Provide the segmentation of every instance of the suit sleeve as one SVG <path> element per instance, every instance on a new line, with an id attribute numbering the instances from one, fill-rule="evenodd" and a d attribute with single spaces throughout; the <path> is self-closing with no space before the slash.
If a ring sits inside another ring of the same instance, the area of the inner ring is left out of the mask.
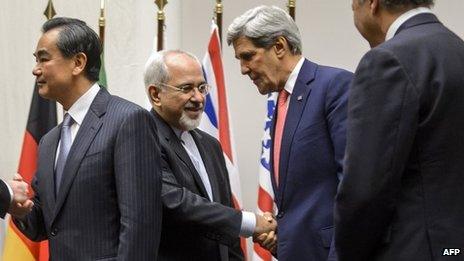
<path id="1" fill-rule="evenodd" d="M 42 211 L 40 199 L 40 195 L 36 193 L 33 199 L 34 205 L 31 212 L 24 217 L 24 219 L 20 219 L 13 217 L 13 221 L 15 224 L 21 231 L 27 237 L 31 240 L 37 242 L 48 239 L 48 236 L 46 231 L 44 219 Z M 38 179 L 35 176 L 32 181 L 32 190 L 36 191 Z"/>
<path id="2" fill-rule="evenodd" d="M 11 197 L 9 190 L 6 183 L 2 180 L 0 180 L 0 217 L 3 218 L 5 217 L 6 213 L 8 210 L 10 205 Z"/>
<path id="3" fill-rule="evenodd" d="M 48 239 L 45 223 L 42 210 L 41 197 L 38 188 L 38 184 L 40 181 L 37 177 L 37 172 L 33 178 L 31 182 L 31 187 L 34 192 L 34 196 L 32 200 L 34 204 L 31 212 L 26 215 L 23 219 L 19 219 L 12 217 L 13 222 L 22 233 L 28 238 L 33 241 L 37 242 Z M 40 156 L 40 150 L 42 145 L 43 137 L 39 143 L 39 158 Z"/>
<path id="4" fill-rule="evenodd" d="M 335 213 L 335 242 L 339 260 L 368 260 L 387 234 L 394 210 L 396 200 L 401 183 L 401 175 L 412 146 L 415 130 L 417 126 L 418 104 L 416 91 L 405 70 L 395 56 L 386 50 L 377 48 L 372 50 L 364 56 L 359 65 L 350 91 L 348 117 L 347 143 L 345 169 L 345 174 L 340 185 L 336 198 Z"/>
<path id="5" fill-rule="evenodd" d="M 334 153 L 334 158 L 337 168 L 337 175 L 340 180 L 343 174 L 343 161 L 345 152 L 346 138 L 347 111 L 348 99 L 348 90 L 352 80 L 352 73 L 347 71 L 343 71 L 339 73 L 330 81 L 326 96 L 326 103 L 325 107 L 326 113 L 326 119 L 328 123 L 328 129 L 332 141 Z"/>
<path id="6" fill-rule="evenodd" d="M 332 142 L 334 157 L 334 161 L 336 165 L 336 171 L 338 179 L 341 179 L 343 174 L 343 163 L 345 151 L 346 139 L 347 110 L 348 100 L 348 90 L 351 83 L 353 74 L 347 71 L 342 71 L 335 76 L 330 82 L 327 91 L 325 101 L 326 120 L 328 124 L 328 131 Z M 336 256 L 333 238 L 330 246 L 328 260 L 336 260 Z"/>
<path id="7" fill-rule="evenodd" d="M 234 209 L 216 202 L 212 202 L 180 185 L 176 177 L 173 173 L 172 168 L 170 164 L 176 164 L 176 160 L 170 158 L 169 148 L 162 147 L 162 176 L 163 180 L 162 193 L 162 199 L 165 210 L 169 213 L 169 217 L 175 218 L 177 222 L 186 223 L 190 223 L 205 230 L 205 235 L 209 238 L 214 239 L 223 244 L 229 245 L 233 245 L 238 238 L 240 229 L 242 215 L 240 211 Z"/>
<path id="8" fill-rule="evenodd" d="M 120 213 L 120 227 L 118 254 L 118 260 L 156 260 L 160 240 L 162 211 L 161 199 L 160 156 L 159 145 L 155 123 L 149 112 L 141 109 L 129 113 L 119 129 L 115 144 L 114 163 L 114 173 Z"/>

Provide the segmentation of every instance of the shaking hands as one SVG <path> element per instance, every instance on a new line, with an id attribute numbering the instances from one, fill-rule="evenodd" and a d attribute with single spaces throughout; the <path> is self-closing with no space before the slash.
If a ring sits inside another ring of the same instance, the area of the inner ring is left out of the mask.
<path id="1" fill-rule="evenodd" d="M 253 242 L 258 243 L 262 247 L 270 251 L 274 255 L 276 255 L 277 249 L 277 223 L 271 213 L 267 212 L 262 215 L 256 215 L 256 226 L 255 231 L 253 235 Z"/>
<path id="2" fill-rule="evenodd" d="M 22 178 L 19 174 L 15 174 L 14 179 L 7 182 L 12 190 L 13 192 L 13 199 L 8 211 L 11 215 L 18 218 L 22 218 L 31 211 L 34 204 L 29 198 L 29 192 L 28 185 Z"/>

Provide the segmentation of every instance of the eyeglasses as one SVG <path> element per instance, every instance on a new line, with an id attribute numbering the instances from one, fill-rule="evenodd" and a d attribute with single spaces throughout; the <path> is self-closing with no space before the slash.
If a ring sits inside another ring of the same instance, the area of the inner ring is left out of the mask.
<path id="1" fill-rule="evenodd" d="M 159 83 L 159 84 L 170 88 L 174 90 L 179 91 L 185 94 L 189 94 L 193 93 L 195 87 L 203 96 L 206 96 L 209 92 L 210 86 L 206 83 L 201 84 L 197 86 L 196 86 L 192 84 L 187 84 L 180 86 L 175 86 L 163 83 Z"/>

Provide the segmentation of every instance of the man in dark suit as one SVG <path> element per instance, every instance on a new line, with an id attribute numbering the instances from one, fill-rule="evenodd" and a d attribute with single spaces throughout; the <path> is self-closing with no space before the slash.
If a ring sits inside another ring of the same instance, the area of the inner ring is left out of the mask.
<path id="1" fill-rule="evenodd" d="M 161 202 L 160 155 L 155 122 L 148 111 L 119 97 L 113 96 L 96 84 L 99 74 L 101 49 L 98 37 L 83 21 L 69 18 L 54 18 L 43 24 L 43 32 L 35 52 L 37 63 L 33 70 L 41 96 L 61 103 L 65 112 L 63 123 L 53 129 L 43 137 L 39 145 L 38 166 L 32 185 L 35 193 L 33 210 L 27 217 L 15 219 L 15 223 L 26 236 L 34 241 L 49 240 L 50 260 L 156 260 L 161 230 Z"/>
<path id="2" fill-rule="evenodd" d="M 33 202 L 28 198 L 29 189 L 28 191 L 28 184 L 22 180 L 22 177 L 18 174 L 16 174 L 15 179 L 7 181 L 0 180 L 0 217 L 3 219 L 8 211 L 12 215 L 20 216 L 24 216 L 25 214 L 29 213 L 33 206 Z"/>
<path id="3" fill-rule="evenodd" d="M 352 5 L 356 27 L 373 48 L 364 56 L 358 66 L 350 91 L 349 101 L 345 173 L 336 200 L 336 248 L 340 260 L 418 260 L 422 261 L 437 260 L 462 260 L 464 247 L 464 189 L 463 169 L 464 169 L 464 41 L 440 23 L 429 7 L 433 4 L 433 0 L 405 0 L 397 1 L 375 0 L 353 0 Z M 449 256 L 454 254 L 461 251 L 457 259 Z"/>
<path id="4" fill-rule="evenodd" d="M 264 232 L 269 238 L 267 244 L 271 247 L 276 243 L 273 237 L 276 224 L 270 215 L 266 218 L 249 212 L 237 210 L 233 208 L 228 174 L 221 146 L 215 138 L 197 128 L 200 122 L 204 107 L 205 97 L 210 89 L 205 81 L 200 63 L 196 57 L 183 51 L 168 50 L 155 53 L 148 60 L 145 71 L 145 85 L 153 108 L 152 112 L 156 120 L 162 155 L 162 181 L 163 223 L 159 259 L 172 261 L 199 260 L 244 260 L 240 244 L 239 236 L 257 236 Z"/>
<path id="5" fill-rule="evenodd" d="M 271 132 L 272 141 L 271 150 L 271 175 L 277 207 L 278 239 L 277 256 L 279 260 L 326 260 L 333 257 L 332 239 L 333 227 L 333 201 L 342 172 L 342 163 L 345 146 L 345 130 L 347 95 L 347 90 L 352 77 L 351 73 L 341 69 L 318 65 L 302 57 L 302 49 L 299 31 L 293 19 L 282 9 L 275 7 L 260 6 L 250 10 L 234 20 L 228 30 L 227 39 L 228 45 L 233 44 L 236 58 L 240 60 L 241 72 L 252 80 L 261 94 L 279 92 L 278 102 Z"/>

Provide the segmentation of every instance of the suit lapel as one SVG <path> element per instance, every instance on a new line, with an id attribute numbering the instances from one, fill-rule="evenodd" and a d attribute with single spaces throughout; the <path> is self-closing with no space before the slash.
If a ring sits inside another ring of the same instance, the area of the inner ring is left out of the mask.
<path id="1" fill-rule="evenodd" d="M 278 207 L 280 208 L 282 204 L 286 185 L 287 172 L 290 153 L 294 135 L 296 131 L 306 105 L 309 101 L 309 96 L 311 91 L 311 87 L 310 83 L 314 80 L 316 71 L 317 65 L 307 60 L 305 60 L 300 70 L 291 96 L 283 131 L 280 154 L 279 179 L 279 187 L 278 191 L 279 203 Z"/>
<path id="2" fill-rule="evenodd" d="M 91 105 L 81 125 L 70 149 L 63 173 L 64 173 L 56 201 L 55 213 L 55 217 L 60 210 L 64 202 L 77 173 L 80 165 L 102 124 L 103 120 L 101 117 L 105 114 L 107 105 L 111 96 L 106 90 L 102 88 L 97 95 Z"/>
<path id="3" fill-rule="evenodd" d="M 171 148 L 176 154 L 181 161 L 187 166 L 202 196 L 207 197 L 208 199 L 208 195 L 201 179 L 190 158 L 188 154 L 182 145 L 180 139 L 176 135 L 170 126 L 152 109 L 151 111 L 155 117 L 155 120 L 157 124 L 158 130 L 163 139 L 167 141 Z"/>
<path id="4" fill-rule="evenodd" d="M 58 144 L 60 137 L 61 124 L 56 127 L 52 129 L 49 135 L 49 138 L 51 142 L 47 144 L 44 142 L 40 148 L 42 155 L 46 155 L 40 163 L 44 173 L 43 177 L 44 179 L 45 188 L 43 188 L 47 191 L 45 199 L 48 203 L 47 205 L 51 207 L 50 212 L 53 212 L 56 201 L 55 196 L 54 166 L 55 164 L 56 152 Z"/>
<path id="5" fill-rule="evenodd" d="M 207 155 L 207 150 L 204 145 L 203 138 L 203 137 L 198 131 L 194 130 L 190 132 L 201 155 L 210 183 L 212 192 L 213 199 L 210 199 L 213 201 L 220 202 L 220 196 L 216 184 L 218 184 L 217 177 L 217 175 L 212 174 L 216 172 L 212 160 L 212 158 Z M 209 151 L 210 154 L 213 151 Z"/>

